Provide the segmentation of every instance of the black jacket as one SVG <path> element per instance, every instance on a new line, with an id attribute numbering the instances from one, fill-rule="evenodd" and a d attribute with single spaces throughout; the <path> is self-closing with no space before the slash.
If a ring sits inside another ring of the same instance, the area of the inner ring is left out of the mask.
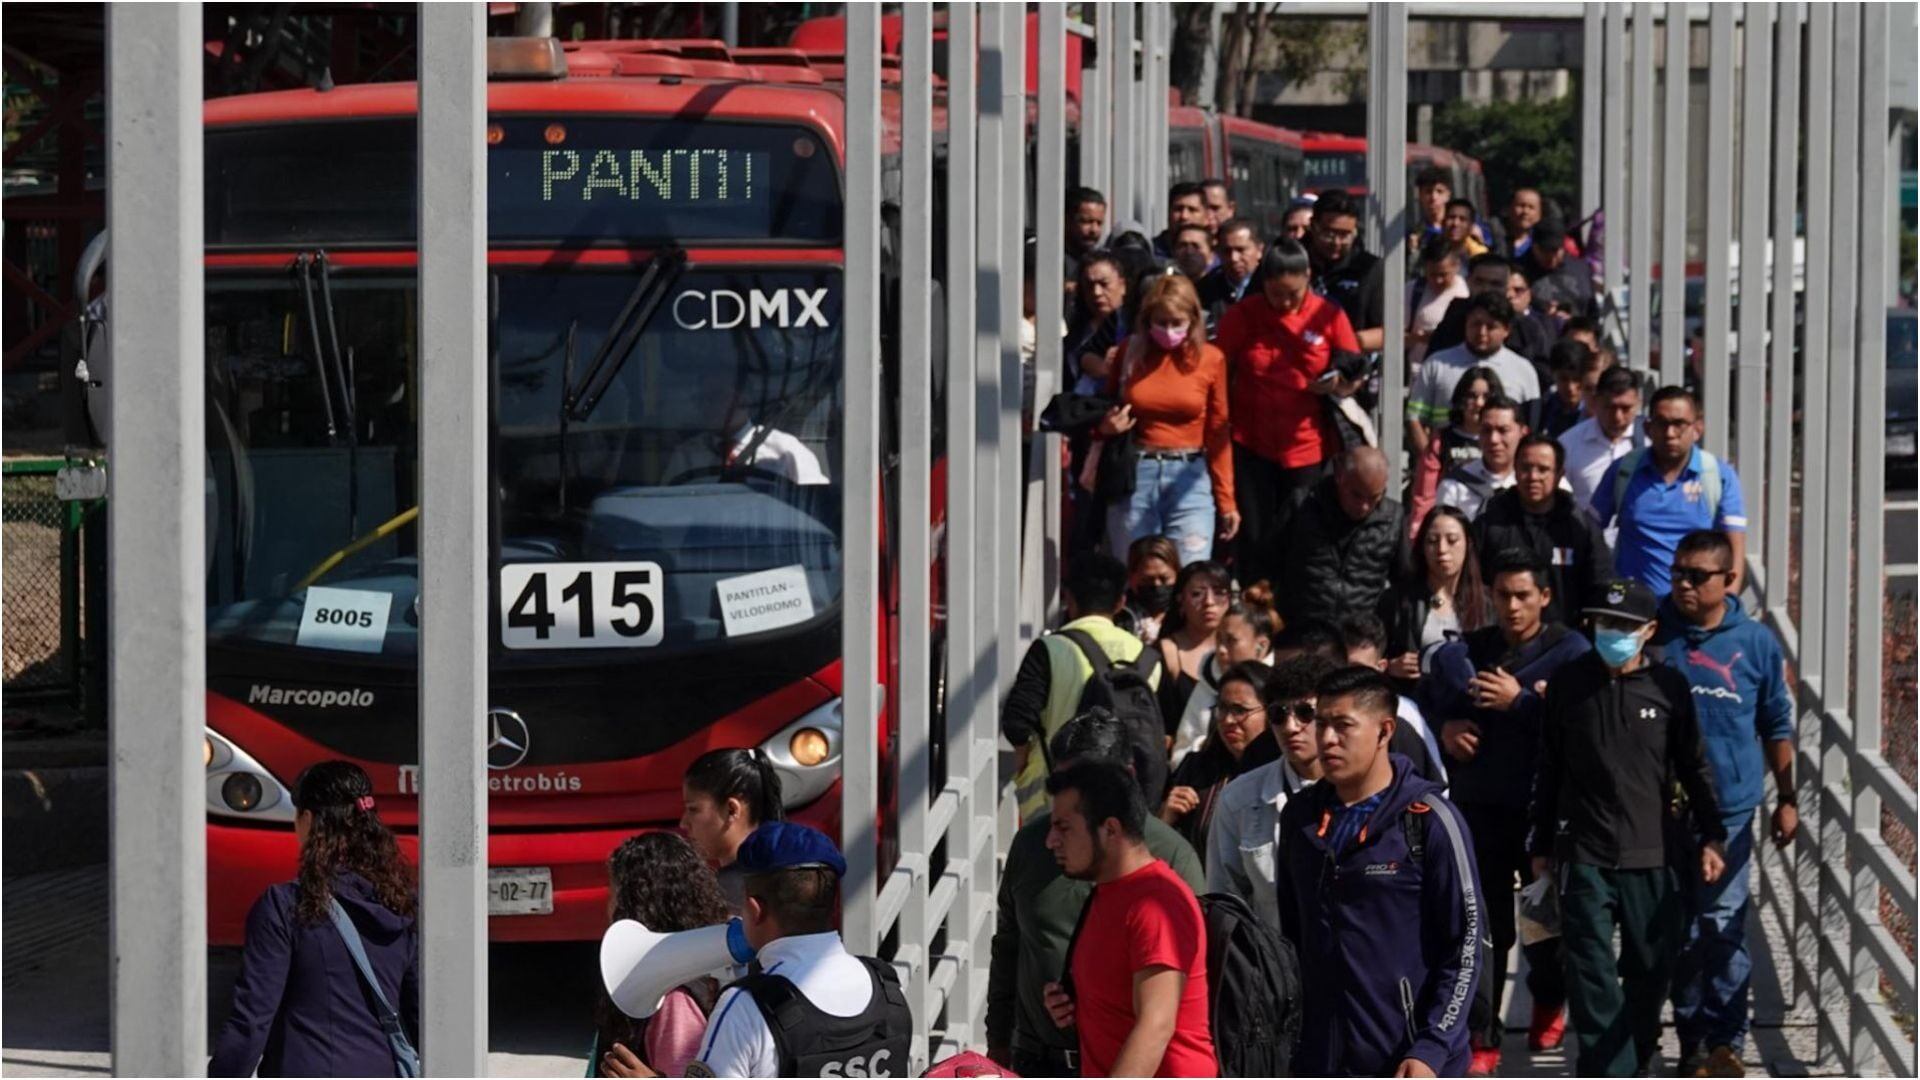
<path id="1" fill-rule="evenodd" d="M 1383 499 L 1367 518 L 1356 523 L 1340 508 L 1332 476 L 1322 480 L 1295 513 L 1289 525 L 1279 599 L 1283 615 L 1290 624 L 1306 618 L 1336 623 L 1350 614 L 1374 611 L 1399 565 L 1400 542 L 1405 532 L 1402 508 L 1393 499 Z"/>
<path id="2" fill-rule="evenodd" d="M 1473 523 L 1475 547 L 1481 560 L 1483 580 L 1490 580 L 1500 552 L 1515 548 L 1529 551 L 1548 568 L 1553 595 L 1544 617 L 1548 621 L 1573 626 L 1595 585 L 1613 577 L 1613 560 L 1603 532 L 1588 515 L 1579 510 L 1571 493 L 1556 489 L 1550 509 L 1542 515 L 1529 512 L 1522 506 L 1517 488 L 1509 488 L 1493 494 Z"/>
<path id="3" fill-rule="evenodd" d="M 1257 293 L 1260 288 L 1259 275 L 1257 269 L 1249 278 L 1242 289 L 1237 290 L 1224 265 L 1207 272 L 1196 284 L 1197 297 L 1206 313 L 1209 339 L 1217 334 L 1221 320 L 1228 308 L 1248 295 Z"/>
<path id="4" fill-rule="evenodd" d="M 1725 842 L 1726 834 L 1686 675 L 1648 656 L 1638 670 L 1617 676 L 1593 653 L 1565 666 L 1548 681 L 1541 753 L 1536 781 L 1529 846 L 1533 854 L 1607 868 L 1646 869 L 1668 865 L 1668 804 L 1675 783 L 1683 790 L 1696 832 L 1709 840 Z"/>
<path id="5" fill-rule="evenodd" d="M 1447 759 L 1451 798 L 1458 804 L 1503 807 L 1522 813 L 1529 803 L 1544 705 L 1535 685 L 1552 677 L 1563 665 L 1592 650 L 1585 636 L 1556 624 L 1547 624 L 1536 637 L 1517 648 L 1510 646 L 1498 624 L 1470 632 L 1463 639 L 1441 646 L 1427 662 L 1428 672 L 1421 681 L 1423 712 L 1437 733 L 1448 720 L 1470 720 L 1480 728 L 1478 750 L 1470 760 Z M 1502 668 L 1520 683 L 1520 696 L 1504 712 L 1474 704 L 1469 687 L 1476 673 Z"/>

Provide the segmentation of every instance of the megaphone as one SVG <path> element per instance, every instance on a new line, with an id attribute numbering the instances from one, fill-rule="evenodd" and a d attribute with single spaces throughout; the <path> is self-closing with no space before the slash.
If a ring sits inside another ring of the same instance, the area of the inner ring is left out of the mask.
<path id="1" fill-rule="evenodd" d="M 648 1018 L 657 1011 L 665 995 L 678 986 L 702 976 L 722 971 L 732 965 L 745 965 L 753 959 L 756 950 L 747 942 L 741 920 L 733 917 L 728 923 L 673 933 L 656 933 L 635 920 L 617 920 L 604 935 L 599 956 L 603 982 L 612 1002 L 625 1014 L 636 1019 Z"/>

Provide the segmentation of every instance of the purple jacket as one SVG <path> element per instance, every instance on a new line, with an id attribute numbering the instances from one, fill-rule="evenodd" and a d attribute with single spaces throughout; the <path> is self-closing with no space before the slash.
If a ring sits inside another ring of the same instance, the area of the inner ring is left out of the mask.
<path id="1" fill-rule="evenodd" d="M 241 971 L 233 993 L 231 1013 L 218 1038 L 207 1074 L 217 1077 L 271 1076 L 395 1076 L 391 1048 L 377 1021 L 373 999 L 332 921 L 303 925 L 296 916 L 297 884 L 289 882 L 270 887 L 249 912 Z M 418 1047 L 418 958 L 416 921 L 396 914 L 380 903 L 369 881 L 345 871 L 335 878 L 334 892 L 353 921 L 384 992 Z"/>
<path id="2" fill-rule="evenodd" d="M 1316 783 L 1288 800 L 1282 812 L 1276 882 L 1283 932 L 1297 950 L 1304 985 L 1316 989 L 1306 997 L 1301 1043 L 1292 1061 L 1295 1076 L 1390 1075 L 1406 1057 L 1418 1058 L 1441 1076 L 1464 1076 L 1470 1059 L 1468 1013 L 1477 992 L 1488 930 L 1468 831 L 1461 814 L 1441 796 L 1442 786 L 1418 775 L 1407 758 L 1392 755 L 1394 777 L 1381 802 L 1343 852 L 1329 852 L 1329 820 L 1337 796 L 1329 782 Z M 1414 859 L 1407 819 L 1420 819 L 1420 858 Z"/>

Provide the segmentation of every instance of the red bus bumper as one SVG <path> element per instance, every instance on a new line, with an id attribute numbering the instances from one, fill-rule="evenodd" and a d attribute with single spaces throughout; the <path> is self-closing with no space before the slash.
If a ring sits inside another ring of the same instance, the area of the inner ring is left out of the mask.
<path id="1" fill-rule="evenodd" d="M 547 867 L 552 872 L 553 912 L 545 915 L 504 916 L 489 918 L 489 940 L 507 942 L 598 940 L 607 926 L 606 862 L 613 849 L 634 833 L 674 828 L 672 822 L 638 828 L 594 829 L 490 833 L 488 840 L 489 867 Z M 268 887 L 296 877 L 299 849 L 291 828 L 240 827 L 210 820 L 207 829 L 207 908 L 209 945 L 235 946 L 244 944 L 246 919 L 251 906 Z M 841 787 L 837 780 L 821 798 L 792 812 L 792 819 L 815 827 L 838 839 L 840 832 Z M 409 832 L 397 838 L 410 861 L 418 858 L 418 836 Z"/>

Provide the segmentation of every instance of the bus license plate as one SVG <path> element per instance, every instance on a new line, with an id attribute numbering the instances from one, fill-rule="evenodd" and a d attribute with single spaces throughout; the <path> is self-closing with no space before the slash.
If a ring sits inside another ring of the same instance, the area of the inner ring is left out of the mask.
<path id="1" fill-rule="evenodd" d="M 550 867 L 490 869 L 488 887 L 488 915 L 494 916 L 547 915 L 553 913 L 553 894 Z"/>

